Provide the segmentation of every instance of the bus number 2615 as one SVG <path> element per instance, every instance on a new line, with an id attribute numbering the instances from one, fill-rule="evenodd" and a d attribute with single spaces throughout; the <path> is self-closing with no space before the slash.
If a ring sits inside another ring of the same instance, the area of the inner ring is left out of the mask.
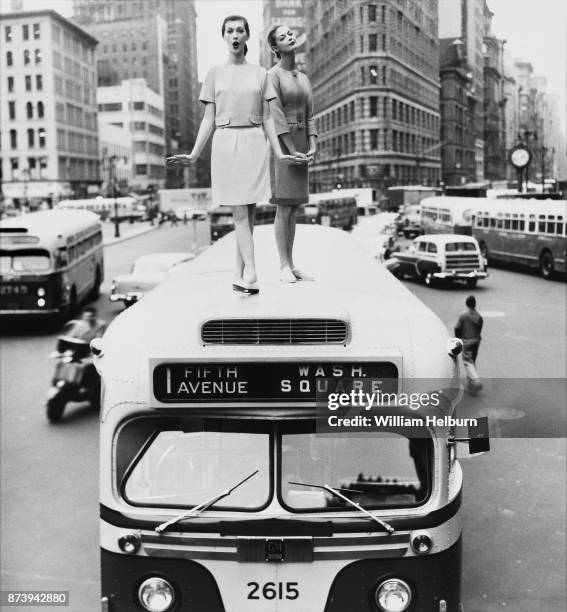
<path id="1" fill-rule="evenodd" d="M 246 584 L 250 589 L 247 596 L 248 599 L 253 599 L 257 600 L 264 599 L 269 600 L 280 599 L 294 600 L 299 597 L 298 582 L 267 582 L 262 585 L 256 582 L 250 582 Z"/>

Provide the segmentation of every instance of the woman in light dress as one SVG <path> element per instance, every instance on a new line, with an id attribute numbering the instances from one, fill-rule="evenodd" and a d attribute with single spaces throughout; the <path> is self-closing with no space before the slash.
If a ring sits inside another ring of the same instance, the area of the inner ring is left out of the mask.
<path id="1" fill-rule="evenodd" d="M 314 279 L 294 265 L 292 250 L 294 242 L 296 221 L 300 205 L 308 202 L 309 193 L 308 172 L 308 164 L 316 153 L 316 144 L 317 136 L 313 114 L 312 92 L 309 79 L 305 74 L 297 70 L 295 59 L 296 38 L 292 30 L 283 25 L 276 25 L 269 32 L 267 38 L 268 45 L 279 61 L 268 73 L 270 81 L 278 97 L 270 101 L 270 111 L 274 120 L 276 132 L 283 152 L 304 160 L 304 164 L 288 165 L 275 158 L 275 183 L 272 187 L 272 202 L 278 205 L 275 223 L 275 232 L 280 262 L 280 278 L 282 282 L 294 282 Z"/>
<path id="2" fill-rule="evenodd" d="M 205 104 L 205 111 L 193 149 L 189 155 L 177 155 L 167 158 L 168 163 L 192 164 L 196 162 L 210 136 L 214 130 L 211 158 L 211 178 L 213 206 L 231 205 L 235 225 L 236 243 L 236 268 L 233 280 L 233 290 L 247 294 L 254 294 L 259 292 L 254 253 L 253 234 L 256 203 L 268 202 L 270 198 L 269 171 L 269 149 L 266 142 L 267 135 L 276 158 L 283 163 L 298 163 L 297 158 L 282 153 L 272 120 L 269 115 L 268 102 L 276 96 L 264 68 L 248 63 L 245 58 L 250 31 L 247 20 L 241 16 L 235 15 L 225 18 L 222 24 L 221 32 L 228 49 L 227 63 L 211 68 L 205 78 L 199 100 Z"/>

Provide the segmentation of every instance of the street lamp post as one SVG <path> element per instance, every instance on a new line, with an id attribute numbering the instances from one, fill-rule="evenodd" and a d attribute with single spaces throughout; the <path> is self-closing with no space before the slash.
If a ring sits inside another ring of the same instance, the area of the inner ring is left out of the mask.
<path id="1" fill-rule="evenodd" d="M 113 198 L 114 198 L 114 222 L 115 230 L 114 237 L 119 239 L 120 235 L 120 224 L 118 214 L 117 192 L 116 179 L 116 156 L 112 155 L 109 160 L 110 162 L 109 173 L 110 173 L 109 177 L 111 181 Z"/>

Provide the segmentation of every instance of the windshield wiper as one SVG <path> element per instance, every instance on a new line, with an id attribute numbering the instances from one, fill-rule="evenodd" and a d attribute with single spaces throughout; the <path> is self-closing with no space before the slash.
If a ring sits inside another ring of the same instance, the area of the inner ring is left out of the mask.
<path id="1" fill-rule="evenodd" d="M 155 529 L 156 532 L 161 533 L 170 526 L 185 519 L 201 513 L 225 497 L 229 496 L 232 492 L 258 473 L 260 470 L 256 470 L 235 485 L 225 491 L 220 493 L 206 501 L 194 507 L 188 511 L 170 520 L 159 525 Z"/>
<path id="2" fill-rule="evenodd" d="M 394 533 L 394 528 L 388 523 L 377 517 L 357 503 L 340 493 L 341 490 L 348 491 L 355 491 L 351 489 L 336 489 L 327 485 L 320 485 L 295 482 L 289 482 L 287 484 L 323 489 L 340 498 L 347 502 L 349 505 L 353 506 L 379 524 L 390 534 Z M 360 492 L 359 490 L 354 492 Z"/>

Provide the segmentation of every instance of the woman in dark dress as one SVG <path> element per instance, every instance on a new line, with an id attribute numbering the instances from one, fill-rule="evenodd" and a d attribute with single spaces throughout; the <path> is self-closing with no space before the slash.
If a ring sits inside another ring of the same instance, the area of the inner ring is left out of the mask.
<path id="1" fill-rule="evenodd" d="M 310 82 L 307 76 L 296 69 L 295 56 L 296 39 L 293 31 L 283 25 L 276 25 L 270 31 L 267 38 L 268 46 L 280 61 L 267 73 L 277 97 L 270 101 L 270 112 L 273 118 L 282 152 L 304 159 L 304 164 L 288 164 L 275 160 L 275 183 L 272 187 L 272 202 L 277 204 L 275 227 L 276 240 L 280 261 L 280 278 L 282 282 L 294 282 L 313 279 L 294 265 L 292 254 L 297 216 L 300 205 L 309 202 L 308 164 L 315 156 L 317 135 L 313 115 L 312 92 Z"/>

